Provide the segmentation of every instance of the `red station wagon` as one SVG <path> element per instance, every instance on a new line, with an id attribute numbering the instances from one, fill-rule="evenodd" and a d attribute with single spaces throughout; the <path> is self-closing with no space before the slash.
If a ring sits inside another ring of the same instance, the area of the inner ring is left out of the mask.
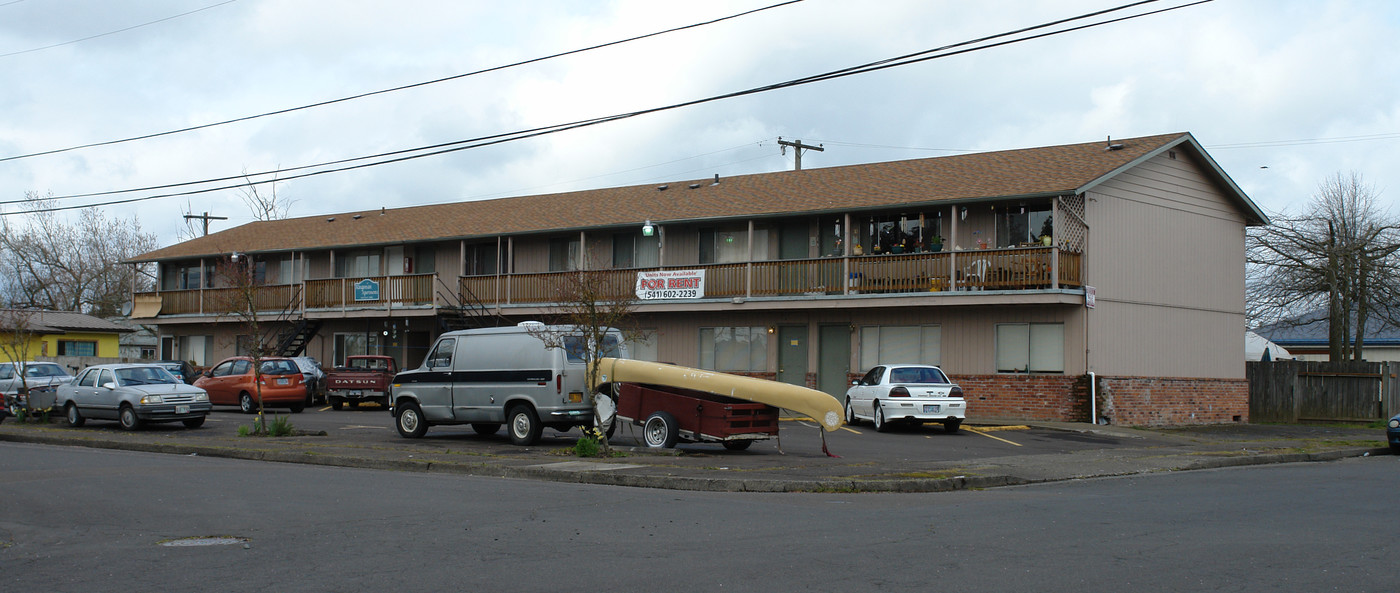
<path id="1" fill-rule="evenodd" d="M 222 361 L 194 382 L 194 386 L 205 389 L 208 393 L 210 402 L 215 405 L 237 405 L 245 413 L 254 413 L 258 410 L 253 361 L 250 357 L 233 357 Z M 303 375 L 294 360 L 286 358 L 269 358 L 261 358 L 261 392 L 263 407 L 289 407 L 292 413 L 301 413 L 305 406 L 307 393 Z"/>

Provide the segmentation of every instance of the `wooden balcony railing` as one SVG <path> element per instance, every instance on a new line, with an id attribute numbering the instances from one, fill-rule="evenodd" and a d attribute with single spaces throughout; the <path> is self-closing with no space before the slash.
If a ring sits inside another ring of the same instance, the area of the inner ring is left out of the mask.
<path id="1" fill-rule="evenodd" d="M 704 299 L 747 297 L 936 292 L 951 290 L 988 290 L 1011 291 L 1081 286 L 1081 255 L 1048 247 L 1021 248 L 791 260 L 686 266 L 682 269 L 704 269 Z M 435 274 L 369 277 L 380 287 L 377 295 L 356 294 L 355 285 L 365 278 L 311 279 L 299 285 L 259 286 L 253 296 L 259 312 L 346 310 L 440 305 L 434 295 Z M 546 304 L 558 301 L 558 288 L 573 274 L 586 274 L 599 282 L 594 285 L 602 299 L 634 295 L 637 270 L 602 270 L 461 277 L 458 286 L 467 300 L 485 304 Z M 137 295 L 161 298 L 160 315 L 198 314 L 228 315 L 233 289 L 218 289 L 162 291 Z M 1058 283 L 1052 281 L 1058 270 Z"/>
<path id="2" fill-rule="evenodd" d="M 950 290 L 1030 290 L 1051 288 L 1056 256 L 1050 246 L 985 250 L 777 261 L 686 266 L 682 268 L 705 270 L 705 298 L 926 292 Z M 497 276 L 470 276 L 459 279 L 462 293 L 483 304 L 543 304 L 558 300 L 558 288 L 572 274 L 586 273 L 602 281 L 598 286 L 600 297 L 633 295 L 637 270 L 601 270 L 584 272 L 559 272 Z M 1062 251 L 1058 253 L 1059 287 L 1076 287 L 1080 285 L 1079 255 Z"/>

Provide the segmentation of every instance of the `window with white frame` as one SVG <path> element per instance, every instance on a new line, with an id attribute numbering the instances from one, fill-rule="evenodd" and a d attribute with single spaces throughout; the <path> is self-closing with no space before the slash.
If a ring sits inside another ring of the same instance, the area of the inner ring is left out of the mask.
<path id="1" fill-rule="evenodd" d="M 865 326 L 861 328 L 859 361 L 861 369 L 868 369 L 881 364 L 922 364 L 937 365 L 941 364 L 941 325 L 909 325 L 907 326 Z"/>
<path id="2" fill-rule="evenodd" d="M 716 327 L 700 329 L 699 368 L 727 372 L 739 371 L 746 372 L 762 372 L 767 370 L 767 345 L 768 335 L 765 327 Z"/>
<path id="3" fill-rule="evenodd" d="M 1029 372 L 1064 373 L 1064 325 L 1060 323 L 1007 323 L 996 325 L 996 367 L 998 372 Z"/>

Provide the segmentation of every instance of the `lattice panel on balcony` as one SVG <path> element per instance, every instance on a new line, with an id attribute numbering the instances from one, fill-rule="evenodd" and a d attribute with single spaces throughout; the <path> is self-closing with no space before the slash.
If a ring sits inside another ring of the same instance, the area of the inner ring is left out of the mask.
<path id="1" fill-rule="evenodd" d="M 1059 213 L 1055 222 L 1055 237 L 1058 244 L 1068 250 L 1082 253 L 1085 248 L 1088 229 L 1084 219 L 1085 215 L 1085 198 L 1081 193 L 1076 195 L 1060 196 L 1057 200 L 1057 209 Z"/>

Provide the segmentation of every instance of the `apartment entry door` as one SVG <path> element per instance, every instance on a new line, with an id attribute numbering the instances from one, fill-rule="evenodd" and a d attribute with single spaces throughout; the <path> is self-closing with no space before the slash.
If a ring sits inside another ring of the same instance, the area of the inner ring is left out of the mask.
<path id="1" fill-rule="evenodd" d="M 806 379 L 808 368 L 808 328 L 804 325 L 795 325 L 791 326 L 778 326 L 778 381 L 801 386 L 806 386 Z"/>
<path id="2" fill-rule="evenodd" d="M 817 373 L 818 389 L 843 401 L 845 393 L 849 387 L 848 378 L 850 372 L 851 348 L 851 332 L 850 325 L 824 325 L 819 327 L 819 367 Z"/>

